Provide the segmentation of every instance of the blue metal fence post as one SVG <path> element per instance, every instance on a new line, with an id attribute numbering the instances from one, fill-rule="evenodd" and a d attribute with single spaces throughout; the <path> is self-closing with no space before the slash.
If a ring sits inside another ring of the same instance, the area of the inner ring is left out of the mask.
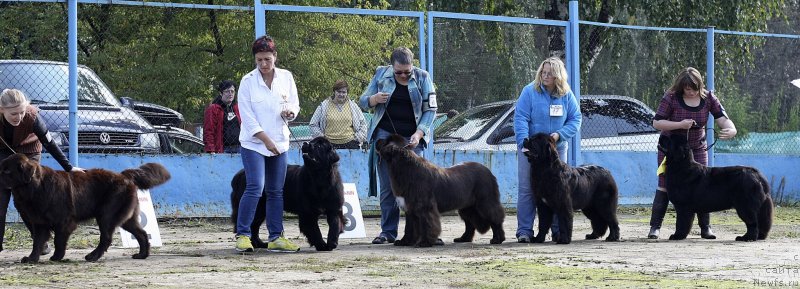
<path id="1" fill-rule="evenodd" d="M 707 27 L 706 37 L 706 88 L 710 91 L 715 91 L 714 80 L 715 76 L 714 71 L 714 38 L 715 30 L 714 26 Z M 709 116 L 707 123 L 707 144 L 714 144 L 714 118 Z M 714 150 L 713 147 L 707 151 L 708 155 L 708 166 L 714 166 Z"/>
<path id="2" fill-rule="evenodd" d="M 78 90 L 77 75 L 78 71 L 77 67 L 78 63 L 77 56 L 77 35 L 78 31 L 77 26 L 77 8 L 78 0 L 68 0 L 68 74 L 69 114 L 69 158 L 72 165 L 79 166 L 78 153 L 77 106 Z"/>
<path id="3" fill-rule="evenodd" d="M 580 74 L 579 41 L 579 29 L 578 0 L 570 0 L 569 5 L 569 19 L 568 34 L 569 50 L 567 53 L 567 64 L 570 86 L 576 98 L 580 99 Z M 568 154 L 568 160 L 571 165 L 575 166 L 579 163 L 580 155 L 580 140 L 581 136 L 580 131 L 570 140 L 570 151 Z"/>
<path id="4" fill-rule="evenodd" d="M 422 12 L 418 18 L 418 32 L 419 52 L 420 68 L 427 71 L 426 53 L 425 44 L 425 21 L 424 17 L 426 16 Z"/>
<path id="5" fill-rule="evenodd" d="M 255 20 L 254 18 L 255 28 L 255 38 L 266 35 L 265 13 L 265 9 L 262 6 L 261 0 L 254 0 L 254 14 Z"/>
<path id="6" fill-rule="evenodd" d="M 434 19 L 433 14 L 429 11 L 427 14 L 427 45 L 427 55 L 428 53 L 426 71 L 428 72 L 432 81 L 435 81 L 434 76 L 434 46 L 433 42 L 434 24 Z"/>

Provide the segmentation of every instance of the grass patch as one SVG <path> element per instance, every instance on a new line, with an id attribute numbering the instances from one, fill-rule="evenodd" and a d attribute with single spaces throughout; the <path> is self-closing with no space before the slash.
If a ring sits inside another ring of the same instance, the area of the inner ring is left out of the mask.
<path id="1" fill-rule="evenodd" d="M 689 280 L 670 278 L 638 272 L 576 267 L 549 266 L 533 260 L 513 259 L 512 260 L 500 261 L 473 262 L 465 264 L 462 269 L 452 272 L 452 280 L 459 280 L 449 284 L 453 287 L 478 288 L 527 288 L 533 286 L 545 288 L 579 288 L 588 287 L 627 288 L 694 288 L 699 287 L 722 288 L 749 288 L 753 285 L 745 281 L 702 279 L 696 278 Z"/>

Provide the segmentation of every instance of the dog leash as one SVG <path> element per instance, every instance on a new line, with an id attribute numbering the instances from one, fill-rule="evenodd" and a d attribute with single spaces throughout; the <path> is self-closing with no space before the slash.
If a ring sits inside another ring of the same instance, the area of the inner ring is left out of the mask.
<path id="1" fill-rule="evenodd" d="M 3 137 L 0 137 L 0 141 L 2 141 L 2 143 L 13 153 L 11 154 L 16 154 L 15 150 L 12 149 L 10 145 L 8 145 L 6 141 L 5 141 Z"/>

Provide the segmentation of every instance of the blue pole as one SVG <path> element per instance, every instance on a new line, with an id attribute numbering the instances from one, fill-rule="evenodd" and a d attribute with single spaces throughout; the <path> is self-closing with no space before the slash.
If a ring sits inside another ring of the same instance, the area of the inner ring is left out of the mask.
<path id="1" fill-rule="evenodd" d="M 261 0 L 254 0 L 254 11 L 255 11 L 254 15 L 255 19 L 255 38 L 266 35 L 265 13 L 265 9 L 262 5 Z"/>
<path id="2" fill-rule="evenodd" d="M 567 47 L 567 64 L 570 86 L 577 99 L 580 99 L 580 69 L 579 46 L 579 25 L 578 4 L 578 0 L 570 0 L 569 5 L 569 25 L 567 31 L 567 36 L 569 37 Z M 576 166 L 579 162 L 580 156 L 580 131 L 570 141 L 570 153 L 568 154 L 569 162 L 572 166 Z"/>
<path id="3" fill-rule="evenodd" d="M 421 14 L 418 18 L 418 32 L 419 52 L 420 68 L 427 71 L 426 54 L 425 43 L 425 23 L 424 14 Z"/>
<path id="4" fill-rule="evenodd" d="M 68 81 L 69 107 L 69 158 L 72 165 L 79 166 L 78 153 L 78 127 L 77 118 L 78 90 L 77 75 L 78 71 L 77 67 L 78 63 L 77 56 L 77 8 L 78 0 L 68 0 L 68 72 L 69 76 Z"/>
<path id="5" fill-rule="evenodd" d="M 433 41 L 434 35 L 434 18 L 430 11 L 428 13 L 427 30 L 428 31 L 427 36 L 427 43 L 428 41 L 427 50 L 428 55 L 427 59 L 428 63 L 426 69 L 429 74 L 432 81 L 434 81 L 434 45 Z"/>
<path id="6" fill-rule="evenodd" d="M 706 38 L 706 85 L 708 91 L 715 91 L 714 80 L 715 76 L 714 71 L 714 36 L 715 30 L 714 26 L 707 27 Z M 708 146 L 714 143 L 714 118 L 709 116 L 707 123 L 707 133 L 706 137 Z M 708 150 L 708 166 L 714 166 L 714 150 L 713 147 Z"/>

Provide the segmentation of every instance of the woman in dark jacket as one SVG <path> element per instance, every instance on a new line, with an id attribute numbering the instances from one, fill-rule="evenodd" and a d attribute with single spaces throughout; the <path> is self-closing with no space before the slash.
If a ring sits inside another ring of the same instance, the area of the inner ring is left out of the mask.
<path id="1" fill-rule="evenodd" d="M 234 102 L 235 92 L 236 88 L 231 80 L 224 80 L 218 86 L 219 95 L 214 100 L 206 109 L 204 115 L 204 120 L 203 139 L 205 146 L 205 151 L 209 153 L 238 153 L 240 147 L 239 138 L 240 126 L 241 122 L 238 107 Z"/>

